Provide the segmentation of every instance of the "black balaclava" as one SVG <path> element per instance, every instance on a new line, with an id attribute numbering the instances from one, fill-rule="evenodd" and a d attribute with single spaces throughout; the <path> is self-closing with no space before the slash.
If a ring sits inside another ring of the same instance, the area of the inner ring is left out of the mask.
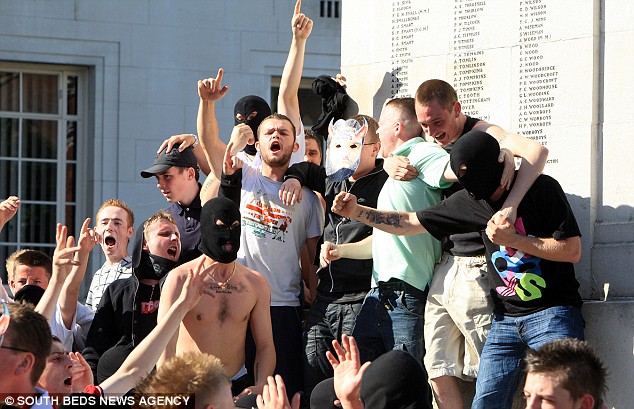
<path id="1" fill-rule="evenodd" d="M 504 166 L 504 164 L 498 162 L 500 148 L 496 139 L 490 135 L 484 132 L 473 130 L 461 136 L 452 146 L 450 157 L 451 168 L 458 178 L 459 183 L 477 200 L 485 199 L 489 199 L 499 186 Z M 466 170 L 464 175 L 460 176 L 460 169 L 461 165 L 466 165 Z"/>
<path id="2" fill-rule="evenodd" d="M 415 409 L 432 409 L 431 392 L 428 383 L 428 377 L 426 371 L 416 359 L 403 350 L 392 350 L 376 358 L 362 376 L 360 391 L 360 397 L 366 408 Z"/>
<path id="3" fill-rule="evenodd" d="M 224 197 L 218 197 L 206 202 L 202 209 L 200 222 L 201 226 L 201 240 L 199 246 L 199 250 L 208 256 L 221 263 L 227 264 L 236 260 L 240 244 L 241 226 L 240 228 L 241 217 L 239 207 L 232 201 Z M 224 225 L 220 226 L 215 222 L 219 219 Z M 231 226 L 238 220 L 238 225 L 234 227 Z M 231 245 L 227 250 L 227 243 Z"/>
<path id="4" fill-rule="evenodd" d="M 143 226 L 137 229 L 133 248 L 132 263 L 135 275 L 140 279 L 147 279 L 160 280 L 170 271 L 177 266 L 177 262 L 163 257 L 151 254 L 147 251 L 143 250 L 144 241 Z"/>
<path id="5" fill-rule="evenodd" d="M 255 140 L 258 141 L 257 130 L 261 122 L 267 117 L 271 115 L 271 110 L 268 103 L 260 97 L 254 95 L 250 95 L 244 97 L 237 101 L 234 107 L 234 126 L 243 123 L 247 125 L 252 129 Z M 257 151 L 254 144 L 252 145 L 246 145 L 244 152 L 250 155 L 255 155 Z M 249 120 L 245 119 L 253 112 L 257 112 L 257 115 L 253 118 Z M 242 120 L 237 120 L 237 114 L 241 114 L 244 119 Z"/>

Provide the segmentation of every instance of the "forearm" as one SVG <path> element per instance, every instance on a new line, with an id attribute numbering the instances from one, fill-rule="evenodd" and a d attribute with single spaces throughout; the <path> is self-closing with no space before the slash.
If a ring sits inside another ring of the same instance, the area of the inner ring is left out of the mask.
<path id="1" fill-rule="evenodd" d="M 219 137 L 219 130 L 217 120 L 215 114 L 215 101 L 201 99 L 199 105 L 197 120 L 197 130 L 199 137 L 199 142 L 203 152 L 210 167 L 210 173 L 219 178 L 222 172 L 222 165 L 223 155 L 226 147 Z"/>
<path id="2" fill-rule="evenodd" d="M 194 148 L 191 149 L 195 157 L 201 172 L 206 176 L 210 174 L 211 170 L 211 166 L 208 158 L 200 143 Z"/>
<path id="3" fill-rule="evenodd" d="M 239 206 L 240 206 L 241 196 L 242 169 L 238 169 L 233 175 L 227 175 L 222 172 L 221 179 L 218 194 L 219 197 L 225 197 L 231 200 Z"/>
<path id="4" fill-rule="evenodd" d="M 132 351 L 118 370 L 112 376 L 100 384 L 105 392 L 111 394 L 121 394 L 126 393 L 131 389 L 135 387 L 139 381 L 149 374 L 156 364 L 159 358 L 179 326 L 188 311 L 184 302 L 180 304 L 174 304 L 163 318 L 141 343 L 135 348 Z"/>
<path id="5" fill-rule="evenodd" d="M 400 235 L 412 235 L 425 233 L 426 230 L 420 223 L 414 212 L 408 212 L 385 210 L 379 210 L 357 204 L 356 209 L 351 217 L 374 228 L 393 234 Z"/>
<path id="6" fill-rule="evenodd" d="M 352 243 L 348 243 L 337 245 L 338 254 L 340 258 L 359 259 L 370 259 L 373 257 L 372 250 L 372 236 L 368 236 L 368 237 L 360 241 Z"/>
<path id="7" fill-rule="evenodd" d="M 503 207 L 517 207 L 526 193 L 543 170 L 547 161 L 548 153 L 548 149 L 539 143 L 516 134 L 504 131 L 500 127 L 493 125 L 487 129 L 500 142 L 500 148 L 508 149 L 514 156 L 522 158 L 521 165 L 517 174 L 515 182 L 505 202 Z"/>
<path id="8" fill-rule="evenodd" d="M 254 385 L 256 389 L 255 393 L 261 393 L 263 386 L 267 384 L 267 376 L 273 376 L 275 370 L 276 360 L 276 356 L 274 346 L 271 345 L 266 347 L 256 349 L 256 356 L 253 370 L 254 376 Z"/>
<path id="9" fill-rule="evenodd" d="M 280 86 L 280 91 L 278 99 L 278 111 L 283 114 L 287 115 L 291 120 L 299 132 L 300 118 L 298 94 L 304 62 L 306 39 L 299 39 L 293 38 L 287 59 L 283 71 Z"/>
<path id="10" fill-rule="evenodd" d="M 325 195 L 325 191 L 326 173 L 325 168 L 322 167 L 309 162 L 301 162 L 292 165 L 287 170 L 285 176 L 287 178 L 293 178 L 298 180 L 302 186 L 308 187 L 308 188 L 321 194 L 322 196 Z"/>
<path id="11" fill-rule="evenodd" d="M 63 285 L 63 281 L 58 278 L 54 271 L 48 286 L 39 302 L 34 310 L 46 318 L 47 322 L 51 320 L 54 312 L 56 303 L 58 299 Z"/>
<path id="12" fill-rule="evenodd" d="M 556 241 L 554 238 L 542 238 L 530 237 L 518 234 L 513 234 L 509 240 L 503 245 L 543 259 L 560 262 L 569 262 L 574 263 L 578 262 L 581 254 L 580 238 L 578 236 Z"/>
<path id="13" fill-rule="evenodd" d="M 73 266 L 69 275 L 66 279 L 63 285 L 60 293 L 58 302 L 64 325 L 67 329 L 72 329 L 71 326 L 76 313 L 79 292 L 81 284 L 85 275 L 88 263 L 90 251 L 80 250 L 74 259 L 79 262 L 79 265 Z"/>

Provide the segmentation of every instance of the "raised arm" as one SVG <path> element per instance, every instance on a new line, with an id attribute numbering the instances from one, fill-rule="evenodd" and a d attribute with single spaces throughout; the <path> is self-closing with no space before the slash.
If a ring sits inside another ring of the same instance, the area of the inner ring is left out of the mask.
<path id="1" fill-rule="evenodd" d="M 59 295 L 72 267 L 80 263 L 74 260 L 74 255 L 80 248 L 74 246 L 74 238 L 71 236 L 67 236 L 67 227 L 58 223 L 56 227 L 56 246 L 53 257 L 52 275 L 49 284 L 42 297 L 34 310 L 44 316 L 49 322 L 52 318 Z"/>
<path id="2" fill-rule="evenodd" d="M 474 128 L 488 133 L 497 139 L 500 144 L 500 149 L 508 149 L 514 156 L 522 158 L 521 165 L 517 174 L 517 178 L 502 208 L 494 217 L 495 220 L 502 221 L 505 217 L 514 223 L 516 215 L 516 209 L 526 193 L 543 170 L 548 156 L 548 149 L 537 142 L 526 138 L 514 133 L 506 131 L 496 125 L 492 125 L 480 120 Z"/>
<path id="3" fill-rule="evenodd" d="M 224 97 L 230 88 L 226 85 L 222 86 L 222 80 L 224 72 L 222 68 L 219 68 L 216 78 L 209 78 L 198 81 L 198 91 L 200 100 L 197 118 L 197 131 L 200 139 L 199 141 L 210 167 L 210 175 L 219 180 L 222 170 L 222 166 L 223 154 L 226 147 L 224 143 L 220 140 L 218 124 L 215 113 L 215 102 Z"/>
<path id="4" fill-rule="evenodd" d="M 179 135 L 174 135 L 169 138 L 164 140 L 157 151 L 157 155 L 161 153 L 165 148 L 168 152 L 172 150 L 175 144 L 179 144 L 178 150 L 181 152 L 190 146 L 201 171 L 205 176 L 209 175 L 211 169 L 206 156 L 199 142 L 198 136 L 194 134 L 177 134 Z"/>
<path id="5" fill-rule="evenodd" d="M 412 235 L 426 233 L 427 231 L 422 225 L 418 219 L 415 212 L 411 212 L 379 210 L 360 205 L 357 202 L 356 196 L 349 193 L 341 192 L 335 198 L 332 208 L 332 211 L 342 216 L 352 218 L 370 226 L 389 233 L 399 235 Z M 341 257 L 349 257 L 342 254 Z M 353 244 L 349 243 L 346 246 Z"/>
<path id="6" fill-rule="evenodd" d="M 291 24 L 293 35 L 289 52 L 282 75 L 278 100 L 278 112 L 283 114 L 289 117 L 295 126 L 298 135 L 300 131 L 301 120 L 299 107 L 298 92 L 303 69 L 305 49 L 306 42 L 312 30 L 313 23 L 311 19 L 301 13 L 301 0 L 297 0 L 294 11 Z"/>
<path id="7" fill-rule="evenodd" d="M 59 298 L 58 305 L 59 305 L 63 323 L 66 329 L 72 330 L 74 319 L 76 314 L 79 291 L 86 271 L 90 253 L 98 241 L 98 236 L 95 230 L 88 227 L 91 219 L 87 217 L 82 225 L 78 241 L 79 250 L 75 255 L 74 259 L 78 264 L 73 266 L 63 285 Z"/>
<path id="8" fill-rule="evenodd" d="M 18 210 L 21 202 L 19 198 L 15 196 L 11 196 L 0 203 L 0 232 L 5 224 L 13 217 L 14 217 Z"/>

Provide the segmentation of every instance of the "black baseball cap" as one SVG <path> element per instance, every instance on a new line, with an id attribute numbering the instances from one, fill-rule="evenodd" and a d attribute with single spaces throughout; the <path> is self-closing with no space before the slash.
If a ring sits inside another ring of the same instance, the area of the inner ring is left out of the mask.
<path id="1" fill-rule="evenodd" d="M 179 144 L 176 144 L 170 152 L 163 151 L 156 157 L 152 166 L 144 170 L 140 173 L 143 178 L 149 178 L 157 174 L 162 173 L 174 166 L 187 168 L 192 167 L 198 170 L 197 162 L 195 156 L 190 148 L 185 149 L 181 152 L 178 151 Z"/>

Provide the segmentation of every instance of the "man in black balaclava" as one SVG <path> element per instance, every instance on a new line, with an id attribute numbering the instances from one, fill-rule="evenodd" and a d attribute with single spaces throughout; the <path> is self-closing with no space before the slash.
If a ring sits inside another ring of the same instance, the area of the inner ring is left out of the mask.
<path id="1" fill-rule="evenodd" d="M 239 208 L 232 200 L 220 196 L 204 203 L 201 214 L 201 240 L 199 248 L 203 255 L 181 266 L 168 276 L 161 299 L 159 320 L 180 295 L 184 280 L 189 270 L 198 271 L 202 268 L 215 267 L 210 274 L 211 288 L 216 296 L 203 298 L 185 317 L 179 331 L 176 342 L 170 344 L 159 362 L 159 366 L 173 356 L 195 351 L 213 354 L 221 360 L 232 380 L 232 393 L 240 398 L 236 404 L 239 407 L 252 407 L 255 403 L 255 397 L 267 382 L 267 377 L 274 373 L 276 358 L 272 335 L 270 311 L 270 291 L 268 283 L 260 274 L 237 263 L 236 258 L 240 247 L 241 219 Z M 248 375 L 245 366 L 245 342 L 248 325 L 257 344 L 254 369 L 255 380 Z"/>
<path id="2" fill-rule="evenodd" d="M 83 354 L 93 370 L 96 382 L 101 382 L 116 371 L 134 347 L 143 340 L 156 325 L 162 286 L 169 272 L 176 267 L 181 250 L 180 235 L 172 215 L 164 211 L 159 211 L 145 222 L 142 229 L 138 229 L 135 237 L 132 258 L 133 273 L 131 277 L 114 281 L 107 289 L 100 302 L 87 338 Z"/>
<path id="3" fill-rule="evenodd" d="M 255 142 L 257 142 L 257 130 L 261 122 L 271 114 L 271 110 L 267 102 L 259 96 L 251 95 L 244 97 L 237 101 L 234 107 L 234 125 L 245 124 L 249 126 L 253 132 L 254 140 L 254 144 L 247 144 L 244 149 L 245 153 L 250 156 L 255 156 L 257 152 L 255 146 Z"/>

